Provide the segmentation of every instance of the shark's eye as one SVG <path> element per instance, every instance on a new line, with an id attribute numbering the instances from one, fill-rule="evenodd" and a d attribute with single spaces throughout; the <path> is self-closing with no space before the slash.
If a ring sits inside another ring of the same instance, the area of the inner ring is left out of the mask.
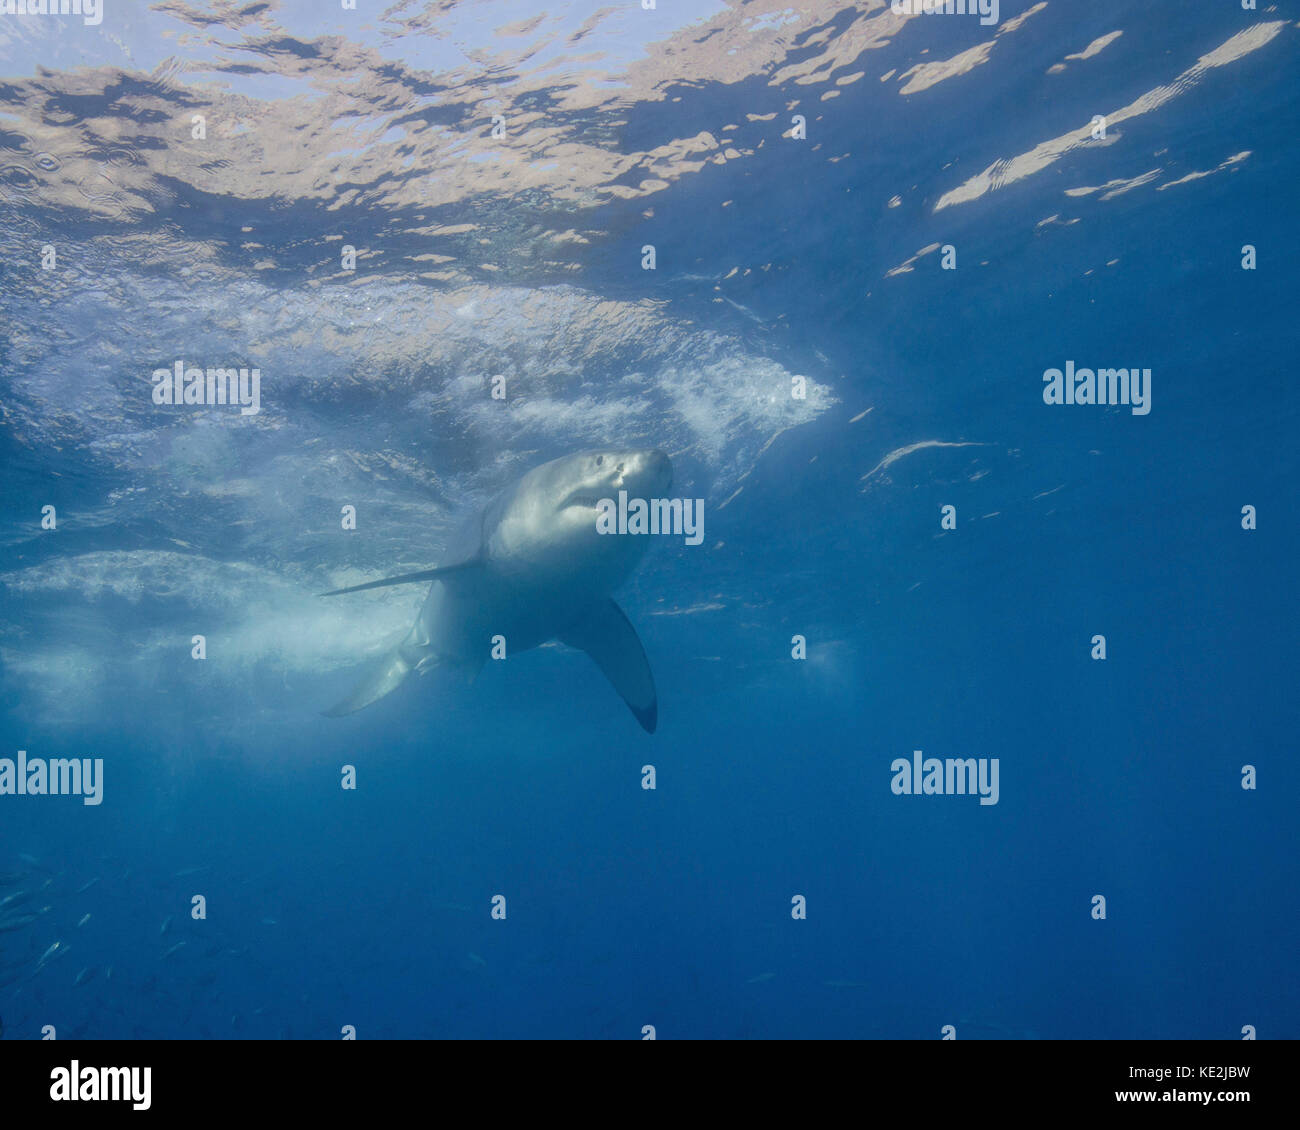
<path id="1" fill-rule="evenodd" d="M 599 467 L 603 465 L 603 455 L 598 455 L 595 460 L 595 466 Z"/>

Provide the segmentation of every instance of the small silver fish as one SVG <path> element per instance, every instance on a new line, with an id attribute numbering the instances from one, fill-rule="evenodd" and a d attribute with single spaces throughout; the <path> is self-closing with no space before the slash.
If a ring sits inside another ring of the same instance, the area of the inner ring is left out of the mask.
<path id="1" fill-rule="evenodd" d="M 85 925 L 86 922 L 89 921 L 92 916 L 89 912 L 80 919 L 76 925 L 78 929 L 79 928 Z"/>
<path id="2" fill-rule="evenodd" d="M 78 973 L 74 982 L 74 987 L 79 986 L 93 978 L 95 974 L 95 967 L 85 967 Z"/>
<path id="3" fill-rule="evenodd" d="M 173 916 L 169 915 L 163 921 L 160 927 L 159 935 L 162 936 L 166 934 L 172 922 Z"/>
<path id="4" fill-rule="evenodd" d="M 37 965 L 38 969 L 46 963 L 48 959 L 58 952 L 64 947 L 62 941 L 56 940 L 47 949 L 38 960 Z"/>
<path id="5" fill-rule="evenodd" d="M 187 944 L 183 939 L 175 944 L 162 954 L 160 960 L 164 960 L 176 952 L 181 948 Z"/>
<path id="6" fill-rule="evenodd" d="M 11 919 L 0 921 L 0 933 L 8 933 L 22 929 L 30 925 L 38 919 L 39 915 L 33 914 L 26 914 Z"/>

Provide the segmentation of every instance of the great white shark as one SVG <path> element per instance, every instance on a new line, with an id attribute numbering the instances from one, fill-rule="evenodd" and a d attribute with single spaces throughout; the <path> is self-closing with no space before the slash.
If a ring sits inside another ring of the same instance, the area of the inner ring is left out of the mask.
<path id="1" fill-rule="evenodd" d="M 610 594 L 632 573 L 648 546 L 646 536 L 597 532 L 598 503 L 626 490 L 631 498 L 662 497 L 672 484 L 672 464 L 661 450 L 596 450 L 562 457 L 528 471 L 455 533 L 437 567 L 323 593 L 328 597 L 385 586 L 432 581 L 423 606 L 407 636 L 348 697 L 325 713 L 332 718 L 357 711 L 395 690 L 412 673 L 448 667 L 471 679 L 489 658 L 495 636 L 504 638 L 507 656 L 557 639 L 588 654 L 622 697 L 644 730 L 653 734 L 657 724 L 657 697 L 650 667 L 637 633 Z"/>

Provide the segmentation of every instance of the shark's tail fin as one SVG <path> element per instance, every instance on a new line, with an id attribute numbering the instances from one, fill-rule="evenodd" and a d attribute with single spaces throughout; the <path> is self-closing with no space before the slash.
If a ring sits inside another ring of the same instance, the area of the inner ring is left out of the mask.
<path id="1" fill-rule="evenodd" d="M 403 683 L 414 667 L 408 660 L 400 645 L 387 655 L 382 661 L 353 691 L 348 697 L 330 709 L 323 712 L 325 717 L 338 717 L 358 711 L 390 693 Z"/>

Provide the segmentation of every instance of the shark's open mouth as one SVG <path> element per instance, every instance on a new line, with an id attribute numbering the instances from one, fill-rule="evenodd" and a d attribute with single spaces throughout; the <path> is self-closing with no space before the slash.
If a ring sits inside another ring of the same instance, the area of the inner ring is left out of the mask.
<path id="1" fill-rule="evenodd" d="M 597 509 L 599 502 L 599 498 L 594 495 L 575 493 L 567 497 L 563 503 L 562 508 L 566 508 L 570 506 L 581 506 L 593 509 Z"/>

